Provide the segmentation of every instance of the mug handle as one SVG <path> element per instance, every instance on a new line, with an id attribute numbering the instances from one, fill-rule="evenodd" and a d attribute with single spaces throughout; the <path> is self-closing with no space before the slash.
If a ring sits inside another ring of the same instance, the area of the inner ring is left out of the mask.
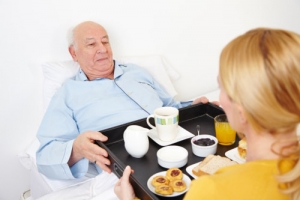
<path id="1" fill-rule="evenodd" d="M 156 129 L 156 127 L 151 124 L 149 120 L 151 117 L 154 118 L 154 115 L 152 114 L 147 117 L 147 121 L 148 127 L 149 125 L 152 129 Z"/>

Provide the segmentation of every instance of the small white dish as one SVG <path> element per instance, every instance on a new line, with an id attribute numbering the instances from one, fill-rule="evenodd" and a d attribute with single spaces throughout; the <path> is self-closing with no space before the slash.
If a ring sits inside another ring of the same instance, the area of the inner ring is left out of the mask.
<path id="1" fill-rule="evenodd" d="M 190 165 L 186 168 L 186 170 L 188 173 L 190 175 L 195 179 L 199 178 L 197 177 L 199 176 L 194 175 L 192 171 L 193 168 L 197 166 L 197 165 L 201 163 L 201 160 L 200 162 Z"/>
<path id="2" fill-rule="evenodd" d="M 187 192 L 190 186 L 191 182 L 191 180 L 187 175 L 183 174 L 183 176 L 182 180 L 184 180 L 186 184 L 187 187 L 186 190 L 185 190 L 181 192 L 173 192 L 173 194 L 169 195 L 162 195 L 155 192 L 155 188 L 151 183 L 152 179 L 156 176 L 164 176 L 166 175 L 166 171 L 161 171 L 163 172 L 159 172 L 153 175 L 148 179 L 147 184 L 149 190 L 155 194 L 163 197 L 175 197 L 185 193 L 186 192 Z"/>
<path id="3" fill-rule="evenodd" d="M 165 146 L 176 143 L 183 140 L 190 138 L 195 136 L 195 135 L 186 130 L 180 126 L 178 126 L 178 134 L 176 138 L 174 140 L 166 142 L 167 141 L 163 141 L 158 138 L 158 135 L 155 129 L 151 129 L 148 133 L 148 136 L 154 141 L 161 146 Z"/>
<path id="4" fill-rule="evenodd" d="M 158 162 L 159 165 L 165 168 L 180 168 L 187 164 L 188 158 L 188 151 L 184 148 L 180 146 L 171 145 L 173 146 L 168 146 L 160 148 L 157 152 L 157 156 Z"/>
<path id="5" fill-rule="evenodd" d="M 204 134 L 200 134 L 200 135 L 195 136 L 191 139 L 192 151 L 194 155 L 201 157 L 205 157 L 209 155 L 210 154 L 215 154 L 217 150 L 218 142 L 217 138 L 211 135 Z M 201 146 L 194 143 L 194 141 L 198 140 L 201 139 L 209 139 L 214 141 L 214 144 L 209 146 Z"/>
<path id="6" fill-rule="evenodd" d="M 241 164 L 246 162 L 246 160 L 241 157 L 240 158 L 237 148 L 238 147 L 234 148 L 230 150 L 225 153 L 225 156 L 232 160 L 237 162 L 237 163 Z"/>

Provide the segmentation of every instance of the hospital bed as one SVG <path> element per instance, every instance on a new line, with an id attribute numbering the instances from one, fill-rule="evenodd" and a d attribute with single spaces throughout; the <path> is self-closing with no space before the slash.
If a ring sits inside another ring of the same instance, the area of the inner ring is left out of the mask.
<path id="1" fill-rule="evenodd" d="M 63 190 L 67 188 L 83 182 L 90 178 L 87 176 L 74 180 L 52 180 L 39 173 L 36 166 L 36 156 L 35 154 L 39 146 L 39 142 L 37 138 L 33 138 L 32 142 L 25 151 L 21 154 L 19 156 L 20 161 L 24 167 L 30 171 L 30 196 L 28 191 L 26 195 L 31 197 L 26 198 L 25 195 L 20 199 L 35 199 L 49 193 L 60 190 Z M 151 56 L 133 56 L 116 58 L 123 63 L 133 63 L 141 66 L 147 69 L 150 74 L 164 87 L 171 96 L 175 97 L 177 93 L 173 83 L 181 77 L 166 61 L 162 56 L 155 55 Z M 45 111 L 53 95 L 65 80 L 74 76 L 80 68 L 77 63 L 71 60 L 68 61 L 56 62 L 46 62 L 41 64 L 42 70 L 44 76 L 43 85 L 43 101 L 44 109 Z M 218 88 L 210 92 L 202 95 L 208 97 L 212 101 L 218 100 Z"/>

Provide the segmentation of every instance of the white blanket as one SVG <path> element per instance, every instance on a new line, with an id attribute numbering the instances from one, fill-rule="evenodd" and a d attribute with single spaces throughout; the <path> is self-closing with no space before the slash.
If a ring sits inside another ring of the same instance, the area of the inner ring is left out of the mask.
<path id="1" fill-rule="evenodd" d="M 101 200 L 105 199 L 106 200 L 116 200 L 118 199 L 114 192 L 114 187 L 118 180 L 118 179 L 113 173 L 109 174 L 105 172 L 102 172 L 101 174 L 82 183 L 54 192 L 47 194 L 40 198 L 37 199 L 40 200 L 51 200 L 55 199 L 74 200 L 87 200 L 85 199 Z"/>

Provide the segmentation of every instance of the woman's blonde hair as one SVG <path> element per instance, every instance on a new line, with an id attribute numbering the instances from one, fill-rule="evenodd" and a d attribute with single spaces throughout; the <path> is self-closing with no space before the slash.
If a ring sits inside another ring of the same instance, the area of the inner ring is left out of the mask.
<path id="1" fill-rule="evenodd" d="M 300 35 L 289 31 L 283 30 L 263 28 L 259 28 L 247 32 L 230 42 L 223 50 L 220 57 L 220 63 L 219 74 L 221 82 L 228 96 L 235 102 L 243 106 L 247 119 L 257 132 L 265 130 L 273 134 L 283 133 L 296 131 L 297 126 L 300 122 Z M 279 180 L 287 181 L 288 175 L 289 188 L 283 192 L 290 193 L 293 198 L 300 198 L 300 171 L 299 148 L 297 148 L 297 158 L 298 162 L 292 171 L 279 177 Z M 287 174 L 293 174 L 292 177 Z"/>

